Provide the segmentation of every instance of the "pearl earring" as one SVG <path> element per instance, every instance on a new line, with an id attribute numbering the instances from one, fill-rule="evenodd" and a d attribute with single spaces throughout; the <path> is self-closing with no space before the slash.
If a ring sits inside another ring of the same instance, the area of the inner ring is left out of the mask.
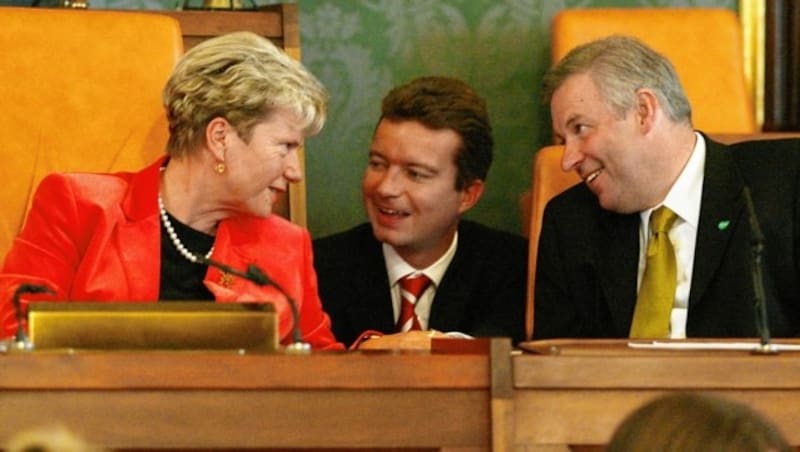
<path id="1" fill-rule="evenodd" d="M 216 164 L 214 168 L 215 170 L 218 174 L 222 174 L 225 172 L 226 168 L 225 164 L 221 162 L 217 164 Z"/>

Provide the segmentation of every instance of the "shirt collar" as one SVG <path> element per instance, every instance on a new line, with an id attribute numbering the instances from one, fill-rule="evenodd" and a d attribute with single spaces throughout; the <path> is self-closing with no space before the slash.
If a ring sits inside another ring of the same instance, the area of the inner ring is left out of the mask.
<path id="1" fill-rule="evenodd" d="M 691 156 L 678 178 L 670 189 L 662 204 L 677 214 L 679 218 L 693 227 L 698 228 L 704 174 L 704 168 L 706 152 L 706 144 L 702 135 L 695 131 L 696 141 Z M 642 224 L 648 224 L 651 212 L 659 206 L 653 207 L 640 213 Z"/>
<path id="2" fill-rule="evenodd" d="M 458 234 L 457 230 L 448 249 L 435 263 L 423 269 L 416 269 L 405 261 L 390 244 L 383 243 L 382 247 L 388 275 L 391 286 L 395 286 L 401 278 L 411 273 L 420 274 L 424 274 L 431 280 L 435 287 L 438 287 L 446 271 L 456 252 L 458 239 Z"/>

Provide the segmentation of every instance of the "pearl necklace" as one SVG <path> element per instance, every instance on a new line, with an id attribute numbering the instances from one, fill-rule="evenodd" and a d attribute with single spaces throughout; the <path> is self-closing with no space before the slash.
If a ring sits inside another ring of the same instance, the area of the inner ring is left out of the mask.
<path id="1" fill-rule="evenodd" d="M 181 255 L 191 262 L 196 263 L 200 260 L 197 255 L 189 251 L 180 240 L 171 223 L 168 217 L 161 195 L 159 194 L 158 199 L 159 209 L 161 220 L 174 246 Z M 214 247 L 212 246 L 210 250 L 204 255 L 205 259 L 209 259 L 213 253 Z"/>

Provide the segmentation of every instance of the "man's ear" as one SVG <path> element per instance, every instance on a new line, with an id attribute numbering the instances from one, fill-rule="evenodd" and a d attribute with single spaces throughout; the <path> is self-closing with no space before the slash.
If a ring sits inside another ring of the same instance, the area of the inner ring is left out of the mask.
<path id="1" fill-rule="evenodd" d="M 469 182 L 465 188 L 461 190 L 462 197 L 459 210 L 460 215 L 464 213 L 474 206 L 478 202 L 484 191 L 484 181 L 479 179 L 474 179 L 473 181 Z"/>
<path id="2" fill-rule="evenodd" d="M 221 117 L 214 117 L 208 124 L 205 130 L 205 140 L 207 149 L 209 150 L 216 161 L 223 162 L 225 161 L 225 152 L 227 148 L 227 135 L 232 131 L 231 126 L 228 121 Z"/>
<path id="3" fill-rule="evenodd" d="M 637 124 L 643 134 L 647 134 L 652 128 L 656 119 L 656 114 L 660 106 L 659 100 L 654 91 L 647 88 L 642 88 L 636 91 L 636 102 L 635 111 Z"/>

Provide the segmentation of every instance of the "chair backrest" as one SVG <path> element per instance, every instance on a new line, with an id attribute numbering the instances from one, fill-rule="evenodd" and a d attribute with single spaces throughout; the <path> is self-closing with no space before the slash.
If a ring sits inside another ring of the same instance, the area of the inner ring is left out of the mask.
<path id="1" fill-rule="evenodd" d="M 623 34 L 636 37 L 671 60 L 677 71 L 692 106 L 694 126 L 708 133 L 733 134 L 748 134 L 756 132 L 756 121 L 751 91 L 746 80 L 741 26 L 734 12 L 726 9 L 706 8 L 592 8 L 588 9 L 565 9 L 555 15 L 551 25 L 551 54 L 553 63 L 559 60 L 571 49 L 581 44 L 613 34 Z"/>
<path id="2" fill-rule="evenodd" d="M 6 137 L 1 148 L 0 180 L 4 182 L 0 195 L 0 260 L 4 257 L 13 239 L 20 229 L 34 190 L 45 175 L 55 171 L 105 171 L 134 170 L 142 167 L 164 153 L 168 132 L 161 102 L 161 91 L 183 49 L 180 27 L 175 19 L 161 15 L 122 11 L 94 11 L 63 9 L 1 7 L 0 12 L 0 103 L 3 113 L 0 117 L 0 132 Z"/>
<path id="3" fill-rule="evenodd" d="M 580 182 L 579 176 L 574 171 L 564 172 L 561 168 L 561 159 L 563 152 L 563 146 L 555 145 L 545 147 L 539 150 L 534 157 L 532 168 L 532 189 L 530 199 L 529 244 L 528 280 L 526 307 L 526 337 L 531 340 L 533 332 L 534 299 L 536 268 L 539 238 L 541 233 L 542 219 L 545 207 L 551 199 L 568 188 Z"/>

